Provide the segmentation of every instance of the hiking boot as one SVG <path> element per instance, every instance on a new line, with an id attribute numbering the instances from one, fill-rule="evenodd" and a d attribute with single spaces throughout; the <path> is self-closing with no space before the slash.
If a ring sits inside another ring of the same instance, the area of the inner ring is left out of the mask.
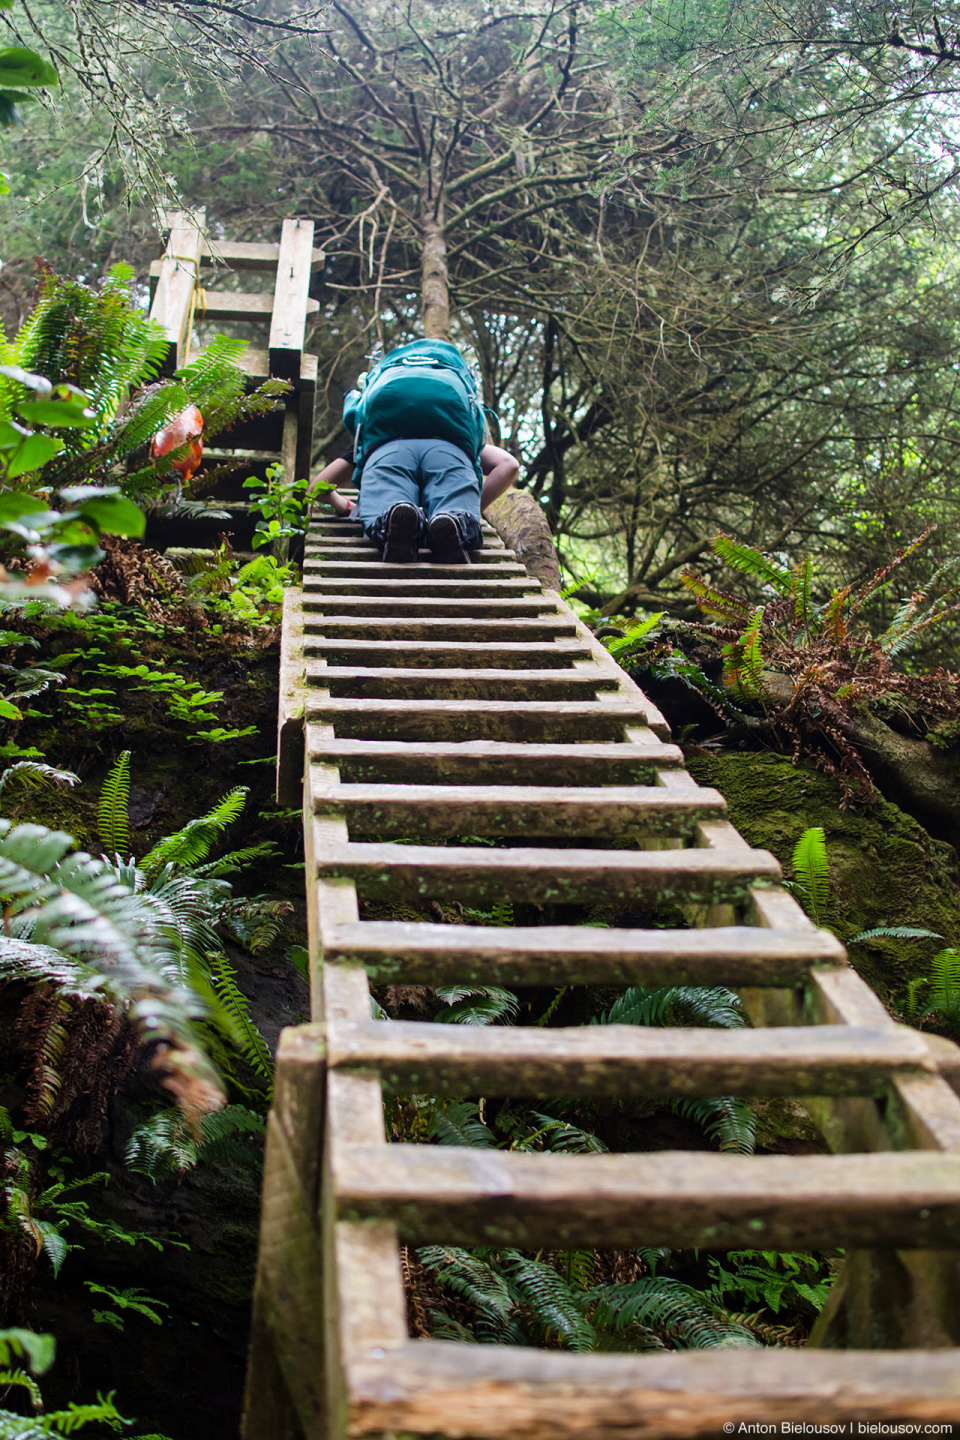
<path id="1" fill-rule="evenodd" d="M 441 564 L 471 564 L 470 554 L 466 547 L 459 524 L 455 516 L 446 512 L 440 512 L 432 517 L 428 526 L 428 541 L 434 562 Z"/>
<path id="2" fill-rule="evenodd" d="M 419 551 L 420 521 L 420 511 L 410 503 L 401 502 L 394 505 L 387 515 L 382 553 L 382 560 L 386 563 L 410 563 L 417 559 Z"/>

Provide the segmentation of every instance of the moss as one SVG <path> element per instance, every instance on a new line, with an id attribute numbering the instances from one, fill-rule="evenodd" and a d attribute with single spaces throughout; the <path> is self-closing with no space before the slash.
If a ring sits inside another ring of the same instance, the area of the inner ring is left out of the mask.
<path id="1" fill-rule="evenodd" d="M 831 896 L 822 922 L 846 943 L 860 931 L 883 926 L 920 926 L 941 933 L 948 944 L 960 944 L 960 864 L 954 847 L 932 838 L 919 824 L 890 802 L 841 810 L 841 790 L 831 779 L 775 755 L 744 755 L 690 756 L 687 767 L 700 784 L 717 787 L 728 801 L 729 817 L 752 846 L 772 851 L 790 877 L 792 851 L 801 834 L 810 826 L 824 827 L 830 864 Z M 927 973 L 929 959 L 939 946 L 937 941 L 875 940 L 853 946 L 850 958 L 863 976 L 888 1004 L 901 996 L 910 978 Z"/>

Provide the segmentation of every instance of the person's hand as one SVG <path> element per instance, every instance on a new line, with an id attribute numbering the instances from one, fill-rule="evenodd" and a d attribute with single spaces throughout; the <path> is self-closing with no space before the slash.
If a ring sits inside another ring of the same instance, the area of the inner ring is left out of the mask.
<path id="1" fill-rule="evenodd" d="M 334 491 L 329 498 L 334 511 L 339 517 L 344 518 L 349 516 L 354 507 L 354 501 Z"/>

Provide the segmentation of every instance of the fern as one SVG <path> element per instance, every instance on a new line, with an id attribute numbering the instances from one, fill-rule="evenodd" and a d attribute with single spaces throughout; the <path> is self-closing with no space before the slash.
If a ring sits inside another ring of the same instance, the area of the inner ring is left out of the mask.
<path id="1" fill-rule="evenodd" d="M 636 625 L 627 630 L 623 636 L 606 641 L 606 646 L 610 654 L 615 656 L 634 649 L 650 635 L 659 625 L 667 612 L 658 612 L 647 617 Z"/>
<path id="2" fill-rule="evenodd" d="M 487 1262 L 483 1250 L 475 1253 L 453 1246 L 427 1246 L 417 1251 L 418 1257 L 426 1270 L 434 1275 L 441 1285 L 475 1308 L 479 1313 L 476 1326 L 477 1336 L 481 1339 L 503 1342 L 508 1338 L 511 1327 L 511 1317 L 518 1306 L 505 1277 Z"/>
<path id="3" fill-rule="evenodd" d="M 130 841 L 128 809 L 129 805 L 130 767 L 131 752 L 127 749 L 121 753 L 108 774 L 101 791 L 98 807 L 98 826 L 99 834 L 108 854 L 115 855 L 127 851 Z"/>
<path id="4" fill-rule="evenodd" d="M 860 932 L 846 942 L 848 946 L 875 938 L 908 939 L 915 939 L 926 938 L 942 940 L 944 936 L 926 929 L 906 926 L 882 926 Z"/>
<path id="5" fill-rule="evenodd" d="M 272 1055 L 261 1032 L 250 1016 L 249 1002 L 236 985 L 236 974 L 224 954 L 222 952 L 207 957 L 214 986 L 221 1002 L 221 1015 L 225 1017 L 231 1039 L 256 1073 L 268 1079 L 272 1076 L 273 1068 Z"/>
<path id="6" fill-rule="evenodd" d="M 702 1293 L 679 1281 L 665 1277 L 647 1277 L 629 1284 L 598 1287 L 587 1295 L 592 1305 L 592 1321 L 596 1328 L 619 1335 L 634 1328 L 664 1332 L 677 1348 L 758 1347 L 759 1343 L 746 1327 L 721 1318 Z"/>
<path id="7" fill-rule="evenodd" d="M 830 897 L 829 865 L 824 828 L 817 826 L 806 829 L 793 849 L 792 861 L 795 877 L 791 887 L 801 903 L 815 921 L 819 924 Z"/>
<path id="8" fill-rule="evenodd" d="M 707 1026 L 722 1028 L 739 1028 L 747 1024 L 736 992 L 722 987 L 680 987 L 630 987 L 624 993 L 596 1023 L 662 1026 L 672 1025 Z"/>
<path id="9" fill-rule="evenodd" d="M 80 782 L 78 776 L 72 772 L 61 770 L 44 763 L 33 760 L 24 760 L 4 769 L 0 776 L 0 795 L 8 782 L 13 780 L 30 785 L 44 785 L 72 787 Z"/>
<path id="10" fill-rule="evenodd" d="M 165 865 L 192 866 L 205 860 L 221 832 L 241 815 L 249 791 L 247 787 L 236 786 L 232 789 L 205 815 L 191 821 L 178 832 L 161 840 L 140 862 L 141 868 L 148 874 Z"/>
<path id="11" fill-rule="evenodd" d="M 428 1129 L 428 1137 L 440 1145 L 469 1146 L 485 1148 L 495 1148 L 497 1144 L 496 1137 L 480 1118 L 477 1103 L 470 1101 L 459 1101 L 438 1108 L 433 1112 Z"/>
<path id="12" fill-rule="evenodd" d="M 722 1096 L 676 1098 L 671 1101 L 671 1108 L 676 1112 L 696 1122 L 709 1139 L 716 1141 L 721 1151 L 752 1155 L 755 1147 L 756 1117 L 748 1101 L 740 1097 Z"/>
<path id="13" fill-rule="evenodd" d="M 450 1007 L 434 1018 L 440 1022 L 470 1025 L 485 1025 L 511 1022 L 519 1010 L 519 999 L 513 992 L 499 987 L 467 986 L 438 987 L 435 993 Z"/>
<path id="14" fill-rule="evenodd" d="M 608 1148 L 600 1138 L 564 1120 L 531 1110 L 530 1115 L 534 1128 L 516 1136 L 510 1145 L 511 1149 L 525 1151 L 540 1149 L 571 1153 L 605 1153 Z"/>
<path id="15" fill-rule="evenodd" d="M 15 1327 L 0 1329 L 0 1365 L 9 1366 L 15 1358 L 25 1359 L 34 1375 L 44 1374 L 53 1362 L 55 1351 L 55 1344 L 53 1336 Z"/>
<path id="16" fill-rule="evenodd" d="M 930 981 L 929 1002 L 925 1013 L 940 1012 L 954 1019 L 960 1016 L 960 949 L 946 948 L 933 958 L 930 965 Z"/>
<path id="17" fill-rule="evenodd" d="M 798 576 L 754 547 L 737 541 L 731 536 L 720 533 L 711 542 L 711 548 L 719 558 L 743 574 L 760 581 L 771 588 L 780 596 L 793 600 L 796 594 Z M 809 577 L 806 582 L 809 586 Z"/>
<path id="18" fill-rule="evenodd" d="M 229 1105 L 220 1110 L 203 1116 L 198 1127 L 190 1128 L 180 1113 L 173 1110 L 157 1111 L 133 1130 L 125 1149 L 125 1162 L 129 1168 L 154 1180 L 183 1175 L 200 1161 L 236 1161 L 247 1166 L 259 1164 L 258 1145 L 266 1130 L 263 1117 L 241 1105 Z"/>
<path id="19" fill-rule="evenodd" d="M 553 1267 L 539 1260 L 528 1257 L 515 1250 L 504 1250 L 500 1255 L 501 1262 L 519 1303 L 528 1314 L 541 1339 L 560 1343 L 563 1347 L 575 1351 L 589 1351 L 596 1347 L 596 1333 L 583 1312 L 583 1300 Z"/>

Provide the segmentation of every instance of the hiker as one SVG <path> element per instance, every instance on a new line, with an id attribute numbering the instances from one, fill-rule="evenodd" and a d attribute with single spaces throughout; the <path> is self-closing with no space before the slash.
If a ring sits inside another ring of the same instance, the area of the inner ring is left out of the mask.
<path id="1" fill-rule="evenodd" d="M 424 539 L 438 564 L 470 564 L 470 550 L 482 548 L 481 509 L 509 487 L 520 473 L 517 461 L 507 452 L 484 441 L 485 423 L 475 379 L 457 348 L 443 341 L 418 341 L 391 352 L 372 370 L 363 389 L 349 392 L 344 403 L 344 425 L 356 434 L 353 449 L 326 466 L 317 479 L 327 483 L 344 483 L 355 461 L 361 490 L 356 507 L 335 491 L 328 497 L 337 515 L 353 515 L 390 564 L 414 561 Z"/>

